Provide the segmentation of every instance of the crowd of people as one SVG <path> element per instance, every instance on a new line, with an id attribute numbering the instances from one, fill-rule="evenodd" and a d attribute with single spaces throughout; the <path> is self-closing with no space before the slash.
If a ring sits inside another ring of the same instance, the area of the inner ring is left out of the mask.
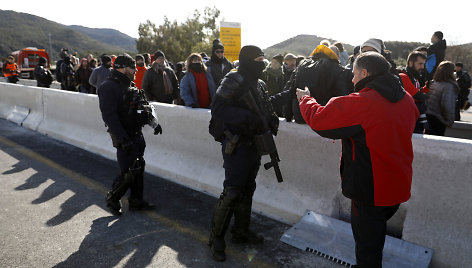
<path id="1" fill-rule="evenodd" d="M 445 128 L 452 125 L 454 121 L 460 120 L 460 112 L 471 107 L 468 98 L 472 79 L 461 63 L 444 62 L 446 44 L 441 31 L 433 34 L 430 47 L 419 47 L 409 53 L 406 67 L 397 67 L 392 59 L 391 53 L 380 39 L 368 39 L 360 46 L 355 46 L 352 56 L 348 54 L 341 42 L 331 44 L 327 39 L 320 42 L 323 47 L 316 47 L 308 57 L 290 53 L 274 55 L 270 60 L 264 59 L 265 69 L 259 78 L 265 82 L 268 93 L 274 100 L 273 107 L 277 116 L 286 118 L 287 122 L 305 123 L 300 113 L 295 94 L 295 88 L 317 88 L 316 92 L 311 92 L 319 97 L 324 94 L 322 103 L 326 103 L 331 97 L 345 95 L 353 92 L 352 75 L 353 62 L 360 53 L 374 51 L 383 55 L 390 63 L 392 72 L 401 79 L 404 89 L 413 96 L 420 112 L 420 117 L 416 125 L 415 133 L 424 133 L 438 135 L 444 135 Z M 214 40 L 210 57 L 203 53 L 193 53 L 184 61 L 174 64 L 167 59 L 164 52 L 159 50 L 152 55 L 148 53 L 135 55 L 137 71 L 135 81 L 136 86 L 144 91 L 145 95 L 149 101 L 178 104 L 194 108 L 210 108 L 215 92 L 225 75 L 238 67 L 239 61 L 230 62 L 224 55 L 224 47 L 220 40 Z M 116 55 L 101 55 L 97 61 L 91 54 L 79 60 L 77 53 L 69 54 L 67 49 L 61 49 L 60 59 L 56 64 L 55 80 L 59 82 L 63 90 L 75 91 L 92 94 L 96 94 L 98 88 L 110 74 Z M 34 73 L 39 86 L 49 87 L 53 80 L 52 75 L 45 67 L 45 59 L 41 58 Z M 5 75 L 12 81 L 16 77 L 13 65 L 8 62 L 3 67 Z"/>

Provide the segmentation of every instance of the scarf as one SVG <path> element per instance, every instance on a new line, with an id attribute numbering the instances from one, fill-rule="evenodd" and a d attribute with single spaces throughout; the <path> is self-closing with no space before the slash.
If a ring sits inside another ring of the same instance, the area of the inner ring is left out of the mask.
<path id="1" fill-rule="evenodd" d="M 165 91 L 165 95 L 171 95 L 173 91 L 172 84 L 168 75 L 167 76 L 166 67 L 165 65 L 160 66 L 162 65 L 157 64 L 157 62 L 154 62 L 152 68 L 156 73 L 157 73 L 161 72 L 163 76 L 163 82 Z"/>

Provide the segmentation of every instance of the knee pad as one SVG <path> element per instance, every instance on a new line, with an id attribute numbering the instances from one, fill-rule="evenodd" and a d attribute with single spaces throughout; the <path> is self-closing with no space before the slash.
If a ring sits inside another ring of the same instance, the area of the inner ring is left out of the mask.
<path id="1" fill-rule="evenodd" d="M 226 187 L 223 192 L 220 196 L 220 200 L 227 202 L 231 204 L 234 204 L 240 200 L 242 195 L 242 191 L 240 187 Z"/>

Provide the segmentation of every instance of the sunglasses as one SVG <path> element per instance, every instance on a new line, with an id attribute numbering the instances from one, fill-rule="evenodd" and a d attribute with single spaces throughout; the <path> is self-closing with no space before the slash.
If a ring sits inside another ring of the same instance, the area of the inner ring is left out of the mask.
<path id="1" fill-rule="evenodd" d="M 220 54 L 224 53 L 224 50 L 216 50 L 215 52 L 216 54 Z"/>

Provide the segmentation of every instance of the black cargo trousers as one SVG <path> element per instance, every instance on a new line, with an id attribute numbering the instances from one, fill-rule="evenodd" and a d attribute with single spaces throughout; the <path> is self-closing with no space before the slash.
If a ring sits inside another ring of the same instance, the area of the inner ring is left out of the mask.
<path id="1" fill-rule="evenodd" d="M 399 204 L 392 206 L 376 206 L 368 205 L 352 200 L 351 209 L 351 226 L 356 245 L 355 249 L 357 265 L 360 267 L 382 267 L 382 261 L 383 251 L 386 233 L 386 223 L 397 211 L 399 207 Z"/>
<path id="2" fill-rule="evenodd" d="M 115 178 L 112 186 L 112 190 L 119 189 L 113 197 L 113 201 L 119 201 L 126 192 L 129 187 L 130 193 L 129 200 L 140 201 L 143 199 L 143 179 L 145 164 L 144 158 L 143 158 L 146 145 L 142 132 L 139 132 L 130 138 L 133 144 L 129 149 L 125 150 L 121 148 L 117 148 L 117 159 L 121 172 L 119 176 Z"/>

